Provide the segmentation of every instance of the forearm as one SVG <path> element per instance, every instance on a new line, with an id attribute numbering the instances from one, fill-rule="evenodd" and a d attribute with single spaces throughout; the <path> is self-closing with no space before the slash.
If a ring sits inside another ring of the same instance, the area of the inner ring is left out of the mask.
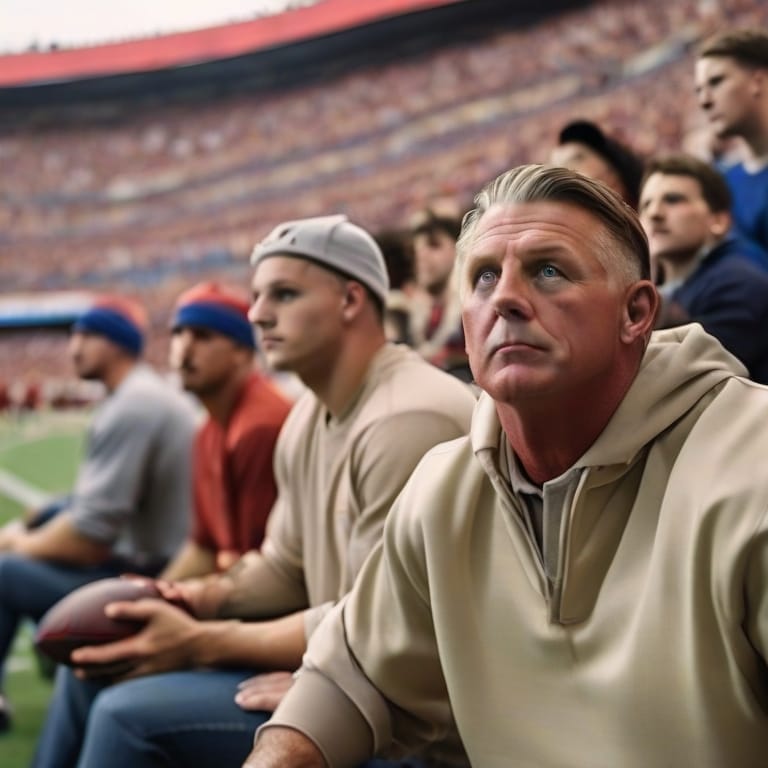
<path id="1" fill-rule="evenodd" d="M 260 620 L 284 615 L 305 609 L 309 605 L 304 584 L 298 572 L 293 577 L 280 565 L 279 558 L 270 552 L 268 543 L 261 552 L 251 551 L 246 554 L 231 568 L 225 574 L 231 584 L 218 606 L 217 615 L 221 618 L 239 618 Z"/>
<path id="2" fill-rule="evenodd" d="M 110 549 L 107 545 L 89 538 L 81 533 L 75 528 L 69 515 L 62 513 L 43 526 L 21 534 L 15 539 L 12 550 L 31 558 L 54 561 L 78 565 L 95 565 L 103 562 L 110 556 Z"/>
<path id="3" fill-rule="evenodd" d="M 299 667 L 306 647 L 303 612 L 278 619 L 260 622 L 222 621 L 199 622 L 199 631 L 193 642 L 192 657 L 195 665 L 212 667 L 229 666 L 244 666 L 262 669 L 295 670 Z"/>
<path id="4" fill-rule="evenodd" d="M 307 737 L 301 733 L 290 728 L 274 727 L 260 732 L 254 748 L 242 768 L 326 768 L 327 764 L 317 746 Z"/>
<path id="5" fill-rule="evenodd" d="M 215 556 L 213 552 L 202 547 L 190 539 L 182 547 L 163 572 L 160 578 L 170 581 L 174 581 L 199 577 L 215 572 L 216 568 Z"/>

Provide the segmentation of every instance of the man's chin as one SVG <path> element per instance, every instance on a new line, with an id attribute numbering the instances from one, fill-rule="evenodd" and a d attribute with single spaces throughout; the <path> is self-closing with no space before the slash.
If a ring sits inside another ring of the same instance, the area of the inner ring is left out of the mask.
<path id="1" fill-rule="evenodd" d="M 498 373 L 485 383 L 478 382 L 483 389 L 490 394 L 493 399 L 504 403 L 513 404 L 536 398 L 540 399 L 547 389 L 548 382 L 542 375 L 530 370 L 517 370 L 513 372 L 506 370 Z"/>
<path id="2" fill-rule="evenodd" d="M 267 367 L 272 370 L 278 372 L 285 372 L 290 373 L 295 370 L 288 360 L 279 355 L 264 354 L 264 359 Z"/>

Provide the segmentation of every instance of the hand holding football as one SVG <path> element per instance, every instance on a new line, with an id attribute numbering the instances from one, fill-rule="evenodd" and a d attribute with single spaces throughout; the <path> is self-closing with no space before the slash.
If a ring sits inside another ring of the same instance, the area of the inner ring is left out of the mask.
<path id="1" fill-rule="evenodd" d="M 71 652 L 75 649 L 87 645 L 101 645 L 123 639 L 136 633 L 144 626 L 141 622 L 109 618 L 105 612 L 105 607 L 110 603 L 122 601 L 133 601 L 144 598 L 164 599 L 152 580 L 140 578 L 107 578 L 88 584 L 73 591 L 49 609 L 39 622 L 34 642 L 39 650 L 57 662 L 69 665 Z"/>

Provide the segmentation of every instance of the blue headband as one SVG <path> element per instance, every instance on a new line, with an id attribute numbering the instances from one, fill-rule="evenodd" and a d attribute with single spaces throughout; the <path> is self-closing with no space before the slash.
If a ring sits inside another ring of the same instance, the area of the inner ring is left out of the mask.
<path id="1" fill-rule="evenodd" d="M 236 310 L 221 303 L 200 301 L 189 303 L 178 308 L 173 319 L 172 328 L 176 329 L 183 326 L 207 328 L 227 336 L 244 346 L 251 349 L 255 349 L 255 342 L 252 326 L 245 316 Z"/>
<path id="2" fill-rule="evenodd" d="M 143 347 L 143 336 L 139 328 L 124 315 L 112 309 L 102 306 L 98 306 L 90 309 L 77 319 L 73 326 L 73 331 L 92 333 L 101 335 L 124 348 L 135 357 L 139 356 Z"/>

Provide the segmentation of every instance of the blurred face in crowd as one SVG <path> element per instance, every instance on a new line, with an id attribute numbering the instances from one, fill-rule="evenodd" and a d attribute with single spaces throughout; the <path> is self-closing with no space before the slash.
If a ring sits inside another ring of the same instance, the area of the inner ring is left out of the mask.
<path id="1" fill-rule="evenodd" d="M 581 394 L 592 398 L 596 389 L 609 390 L 625 347 L 638 338 L 625 331 L 627 305 L 633 290 L 618 268 L 609 272 L 603 252 L 608 237 L 599 219 L 579 207 L 552 201 L 500 204 L 491 207 L 479 221 L 462 270 L 463 319 L 470 363 L 476 382 L 498 402 L 513 404 L 532 399 L 542 402 L 553 395 L 572 400 Z"/>
<path id="2" fill-rule="evenodd" d="M 655 172 L 650 175 L 643 186 L 639 207 L 640 218 L 648 239 L 651 256 L 655 259 L 686 261 L 704 247 L 710 247 L 724 235 L 729 225 L 729 217 L 725 212 L 714 213 L 704 198 L 699 181 L 691 176 Z"/>
<path id="3" fill-rule="evenodd" d="M 104 380 L 111 367 L 115 362 L 124 357 L 124 353 L 119 346 L 100 334 L 79 331 L 72 334 L 69 341 L 68 351 L 78 377 L 87 380 Z"/>
<path id="4" fill-rule="evenodd" d="M 253 302 L 248 316 L 257 330 L 259 346 L 268 365 L 275 370 L 294 372 L 306 382 L 325 374 L 334 365 L 340 349 L 344 310 L 346 301 L 345 281 L 332 272 L 304 259 L 288 256 L 270 256 L 257 265 L 252 280 Z"/>
<path id="5" fill-rule="evenodd" d="M 239 369 L 244 357 L 250 358 L 249 352 L 228 336 L 203 327 L 181 326 L 173 330 L 170 347 L 169 358 L 171 367 L 178 371 L 183 387 L 188 391 L 202 397 L 216 393 L 229 384 L 235 372 Z"/>
<path id="6" fill-rule="evenodd" d="M 697 60 L 695 67 L 695 87 L 699 105 L 705 114 L 711 129 L 717 136 L 724 137 L 751 132 L 759 88 L 760 71 L 744 67 L 731 57 L 708 56 Z"/>
<path id="7" fill-rule="evenodd" d="M 433 295 L 439 295 L 449 283 L 456 257 L 455 241 L 448 233 L 437 230 L 427 232 L 420 232 L 414 235 L 413 242 L 415 271 L 417 284 Z"/>
<path id="8" fill-rule="evenodd" d="M 552 165 L 564 167 L 590 178 L 601 182 L 621 195 L 625 192 L 621 179 L 608 161 L 588 146 L 579 142 L 567 142 L 554 148 L 551 153 L 550 160 Z"/>

